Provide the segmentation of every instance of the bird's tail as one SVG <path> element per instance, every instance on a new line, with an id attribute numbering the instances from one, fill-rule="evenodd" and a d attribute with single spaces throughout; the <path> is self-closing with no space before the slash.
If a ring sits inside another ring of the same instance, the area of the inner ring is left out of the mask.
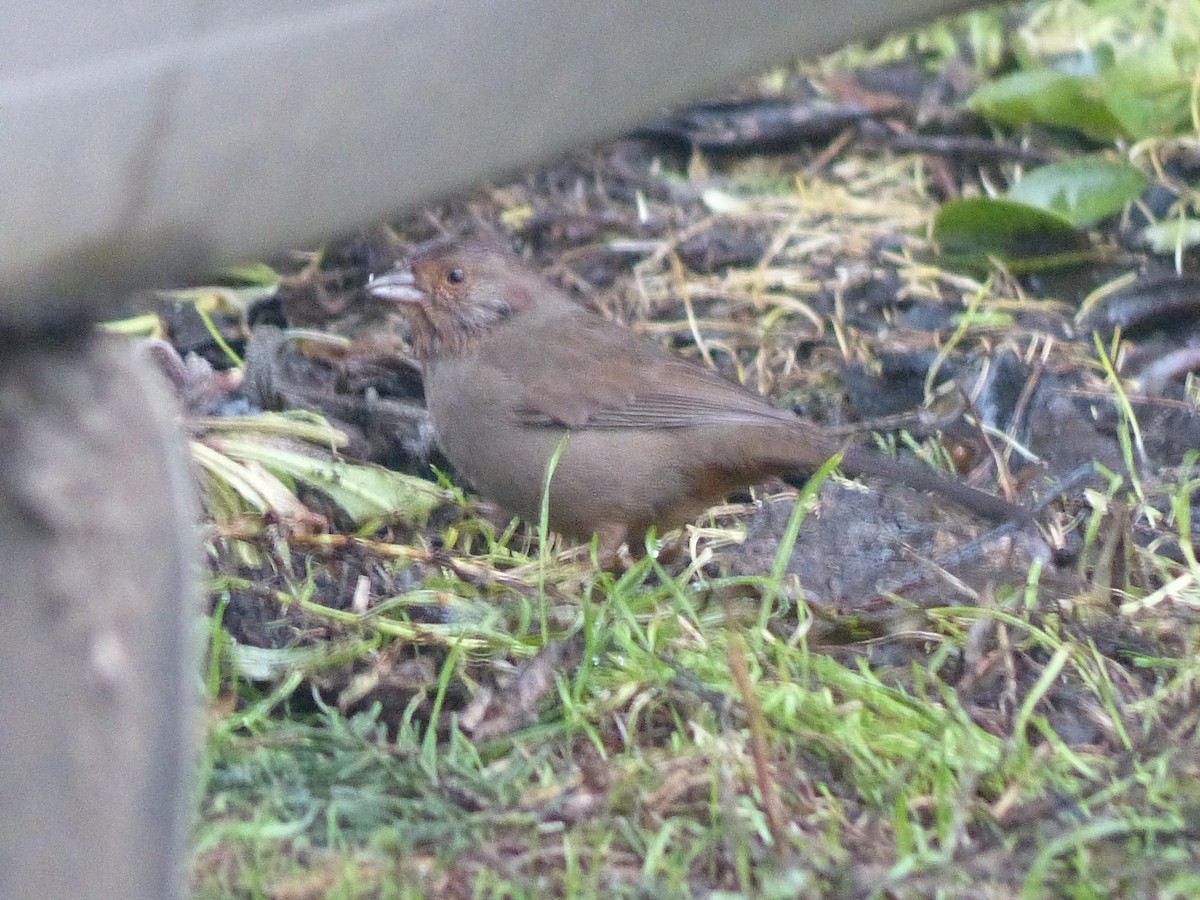
<path id="1" fill-rule="evenodd" d="M 855 476 L 872 475 L 903 483 L 915 489 L 934 492 L 970 512 L 993 521 L 1027 523 L 1033 521 L 1033 514 L 1028 508 L 945 477 L 927 466 L 892 459 L 882 454 L 861 448 L 849 448 L 843 452 L 840 468 L 846 473 Z"/>
<path id="2" fill-rule="evenodd" d="M 874 476 L 940 495 L 961 508 L 992 521 L 1026 523 L 1034 521 L 1033 514 L 1028 508 L 957 482 L 921 464 L 895 460 L 876 451 L 861 447 L 845 447 L 823 431 L 804 426 L 762 435 L 764 455 L 786 460 L 792 474 L 806 477 L 833 455 L 841 453 L 840 469 L 849 476 Z"/>

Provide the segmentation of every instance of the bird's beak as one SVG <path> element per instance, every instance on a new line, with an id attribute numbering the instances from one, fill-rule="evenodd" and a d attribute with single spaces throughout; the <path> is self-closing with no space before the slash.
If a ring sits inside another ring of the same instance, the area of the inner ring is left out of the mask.
<path id="1" fill-rule="evenodd" d="M 395 268 L 377 277 L 372 278 L 367 285 L 367 291 L 374 297 L 402 304 L 416 304 L 423 303 L 426 299 L 426 294 L 415 286 L 414 276 L 410 270 L 403 268 Z"/>

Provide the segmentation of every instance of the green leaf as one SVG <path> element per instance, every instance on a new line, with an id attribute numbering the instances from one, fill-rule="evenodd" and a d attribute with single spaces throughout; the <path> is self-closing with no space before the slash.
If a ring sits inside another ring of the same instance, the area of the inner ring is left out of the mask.
<path id="1" fill-rule="evenodd" d="M 302 647 L 266 648 L 242 644 L 230 638 L 230 660 L 240 675 L 253 681 L 268 682 L 281 678 L 296 670 L 310 671 L 319 668 L 331 655 L 326 647 Z"/>
<path id="2" fill-rule="evenodd" d="M 1139 140 L 1155 136 L 1171 136 L 1190 130 L 1192 81 L 1194 62 L 1188 65 L 1181 64 L 1172 48 L 1163 41 L 1141 51 L 1138 55 L 1123 58 L 1103 73 L 1103 95 L 1109 108 L 1127 133 Z"/>
<path id="3" fill-rule="evenodd" d="M 318 447 L 335 448 L 344 446 L 348 441 L 347 435 L 333 427 L 319 414 L 303 410 L 287 410 L 280 412 L 266 412 L 234 417 L 196 417 L 189 419 L 189 423 L 196 431 L 204 433 L 216 433 L 222 436 L 260 436 L 266 438 L 284 437 L 310 443 Z"/>
<path id="4" fill-rule="evenodd" d="M 212 449 L 232 459 L 257 463 L 276 476 L 293 478 L 328 496 L 357 524 L 374 519 L 386 518 L 421 524 L 446 496 L 429 481 L 363 463 L 353 464 L 312 455 L 262 441 L 210 436 L 204 440 Z"/>
<path id="5" fill-rule="evenodd" d="M 169 300 L 195 303 L 199 309 L 209 312 L 225 311 L 242 314 L 254 304 L 272 297 L 277 293 L 281 279 L 276 271 L 264 263 L 228 267 L 219 273 L 218 278 L 235 284 L 213 284 L 158 291 L 159 296 Z"/>
<path id="6" fill-rule="evenodd" d="M 986 268 L 995 257 L 1018 271 L 1032 271 L 1077 263 L 1090 257 L 1090 244 L 1086 234 L 1061 215 L 1011 200 L 965 199 L 943 204 L 934 221 L 933 236 L 942 254 L 959 264 Z"/>
<path id="7" fill-rule="evenodd" d="M 1008 192 L 1008 199 L 1056 213 L 1075 226 L 1087 227 L 1117 212 L 1141 195 L 1149 181 L 1142 172 L 1127 162 L 1096 157 L 1082 157 L 1041 167 L 1029 173 Z"/>
<path id="8" fill-rule="evenodd" d="M 206 506 L 215 518 L 232 518 L 236 512 L 235 495 L 260 514 L 268 514 L 294 528 L 322 527 L 328 524 L 323 517 L 307 509 L 295 496 L 292 491 L 264 466 L 254 461 L 238 461 L 200 441 L 192 441 L 189 446 L 193 460 L 212 477 L 206 495 Z"/>
<path id="9" fill-rule="evenodd" d="M 1105 101 L 1103 84 L 1099 79 L 1066 74 L 1047 69 L 1013 73 L 981 86 L 967 102 L 967 107 L 991 120 L 1014 127 L 1037 123 L 1072 129 L 1102 141 L 1127 136 L 1126 129 Z"/>
<path id="10" fill-rule="evenodd" d="M 269 265 L 260 262 L 225 267 L 219 274 L 225 280 L 241 282 L 245 284 L 271 288 L 272 292 L 277 289 L 281 279 L 278 273 Z"/>
<path id="11" fill-rule="evenodd" d="M 99 327 L 110 332 L 124 335 L 128 337 L 162 337 L 164 333 L 163 321 L 157 313 L 145 313 L 122 319 L 99 323 Z"/>
<path id="12" fill-rule="evenodd" d="M 1192 218 L 1166 220 L 1146 227 L 1143 233 L 1145 241 L 1154 252 L 1160 254 L 1172 254 L 1178 249 L 1189 249 L 1200 244 L 1200 220 Z"/>

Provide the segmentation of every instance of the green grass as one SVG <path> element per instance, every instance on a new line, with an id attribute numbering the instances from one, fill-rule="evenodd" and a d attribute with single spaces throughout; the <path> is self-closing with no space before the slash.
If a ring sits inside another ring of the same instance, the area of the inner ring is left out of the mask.
<path id="1" fill-rule="evenodd" d="M 901 671 L 868 664 L 861 646 L 836 659 L 804 637 L 804 606 L 777 600 L 777 583 L 670 574 L 648 557 L 618 576 L 558 562 L 533 565 L 529 584 L 578 583 L 578 595 L 554 602 L 543 632 L 537 590 L 484 590 L 445 574 L 437 587 L 475 625 L 424 629 L 406 655 L 433 654 L 439 665 L 383 723 L 379 705 L 354 713 L 333 706 L 326 673 L 354 657 L 369 664 L 404 642 L 382 623 L 406 623 L 403 603 L 353 625 L 340 615 L 341 637 L 266 690 L 230 674 L 209 683 L 218 690 L 204 757 L 194 873 L 197 897 L 366 896 L 688 896 L 699 884 L 745 896 L 801 893 L 920 896 L 928 885 L 952 897 L 980 884 L 1029 896 L 1128 895 L 1147 882 L 1184 894 L 1194 879 L 1196 822 L 1200 820 L 1193 707 L 1200 664 L 1195 658 L 1145 659 L 1102 654 L 1076 623 L 1039 615 L 1019 590 L 990 608 L 930 608 L 921 653 Z M 572 636 L 583 641 L 577 664 L 557 668 L 535 724 L 478 744 L 457 722 L 465 694 L 543 648 Z M 1017 672 L 993 719 L 972 715 L 947 675 L 982 632 L 1001 633 L 985 657 Z M 745 651 L 768 754 L 765 778 L 754 773 L 747 701 L 731 671 L 730 641 Z M 1076 746 L 1058 734 L 1051 714 L 1059 703 L 1101 722 L 1105 746 Z M 774 836 L 765 816 L 764 790 L 774 794 L 783 810 L 783 832 Z M 497 630 L 498 618 L 517 626 L 521 640 Z M 759 624 L 759 603 L 773 608 L 768 629 Z"/>
<path id="2" fill-rule="evenodd" d="M 959 304 L 939 341 L 918 346 L 938 358 L 925 389 L 931 406 L 965 392 L 936 371 L 954 356 L 1006 343 L 1051 372 L 1075 371 L 1098 408 L 1113 409 L 1119 458 L 1043 519 L 1054 545 L 1080 547 L 1068 567 L 1037 557 L 1002 578 L 944 579 L 931 597 L 888 596 L 840 609 L 805 596 L 791 552 L 828 471 L 800 492 L 774 556 L 761 572 L 730 574 L 728 546 L 749 517 L 728 511 L 684 541 L 675 560 L 650 554 L 613 571 L 598 567 L 585 548 L 563 549 L 541 528 L 486 525 L 455 491 L 424 491 L 373 470 L 262 467 L 212 456 L 210 470 L 237 473 L 244 491 L 210 484 L 208 664 L 201 674 L 209 702 L 196 793 L 192 886 L 195 898 L 883 897 L 1191 897 L 1200 895 L 1200 566 L 1193 547 L 1196 454 L 1155 472 L 1142 459 L 1149 438 L 1121 364 L 1122 339 L 1079 334 L 1070 302 L 1031 296 L 1001 268 L 978 280 L 921 261 L 926 247 L 910 231 L 932 217 L 927 164 L 907 157 L 860 158 L 850 148 L 818 174 L 792 160 L 692 161 L 692 168 L 741 205 L 668 211 L 693 233 L 726 221 L 807 248 L 787 261 L 790 280 L 751 267 L 705 278 L 687 272 L 670 246 L 633 273 L 634 286 L 601 298 L 626 317 L 635 308 L 663 333 L 690 334 L 699 318 L 684 296 L 719 326 L 708 350 L 766 389 L 827 409 L 820 352 L 798 361 L 794 345 L 808 341 L 841 361 L 872 360 L 882 342 L 841 316 L 814 312 L 819 290 L 841 291 L 843 267 L 862 261 L 893 276 L 907 296 Z M 915 47 L 954 57 L 964 36 L 980 69 L 1003 58 L 1005 11 L 993 11 L 839 58 L 863 63 L 905 55 Z M 1056 28 L 1012 36 L 1023 59 L 1113 4 L 1046 3 L 1040 18 Z M 318 529 L 292 502 L 295 483 L 342 492 L 341 513 L 354 521 L 339 534 L 336 508 Z M 516 183 L 470 207 L 515 223 L 536 208 Z M 320 423 L 269 420 L 306 448 L 335 443 Z M 366 612 L 350 607 L 357 582 L 369 587 Z M 920 444 L 941 466 L 954 464 L 946 447 Z M 458 516 L 429 518 L 436 503 L 457 504 Z M 1016 438 L 995 434 L 998 455 Z"/>

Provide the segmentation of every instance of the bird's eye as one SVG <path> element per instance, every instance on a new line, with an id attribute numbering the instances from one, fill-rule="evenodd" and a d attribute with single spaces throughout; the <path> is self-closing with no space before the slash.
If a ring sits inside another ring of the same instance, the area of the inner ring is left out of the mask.
<path id="1" fill-rule="evenodd" d="M 452 284 L 457 284 L 462 283 L 465 279 L 465 272 L 460 268 L 455 268 L 448 271 L 446 275 L 447 281 Z"/>

